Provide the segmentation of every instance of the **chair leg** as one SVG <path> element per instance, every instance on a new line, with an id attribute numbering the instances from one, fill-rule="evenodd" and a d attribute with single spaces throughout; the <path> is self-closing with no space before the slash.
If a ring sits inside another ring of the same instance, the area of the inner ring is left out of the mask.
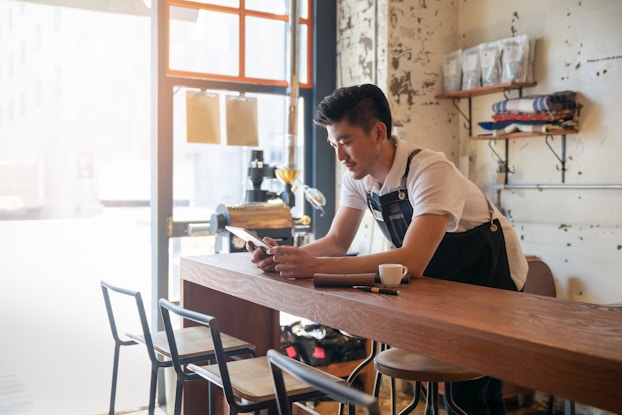
<path id="1" fill-rule="evenodd" d="M 114 415 L 115 411 L 116 390 L 117 386 L 118 368 L 119 364 L 120 350 L 120 344 L 116 343 L 115 346 L 113 361 L 113 368 L 111 388 L 110 399 L 109 415 Z"/>
<path id="2" fill-rule="evenodd" d="M 176 384 L 175 404 L 174 411 L 174 415 L 181 415 L 182 400 L 183 392 L 183 378 L 180 376 L 178 376 Z"/>
<path id="3" fill-rule="evenodd" d="M 151 369 L 150 382 L 149 404 L 148 405 L 148 415 L 154 415 L 155 411 L 156 394 L 157 388 L 158 366 L 152 363 Z"/>
<path id="4" fill-rule="evenodd" d="M 208 415 L 215 415 L 215 390 L 214 385 L 212 382 L 208 382 Z"/>

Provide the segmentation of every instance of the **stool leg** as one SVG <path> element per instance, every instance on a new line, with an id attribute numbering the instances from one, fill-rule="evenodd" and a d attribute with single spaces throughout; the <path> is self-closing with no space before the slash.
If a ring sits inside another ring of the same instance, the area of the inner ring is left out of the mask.
<path id="1" fill-rule="evenodd" d="M 395 378 L 390 377 L 390 388 L 391 408 L 391 415 L 395 415 L 396 405 L 396 383 Z"/>
<path id="2" fill-rule="evenodd" d="M 382 375 L 381 373 L 377 371 L 375 376 L 373 392 L 373 396 L 377 398 L 378 398 L 379 394 L 380 387 L 381 383 L 381 379 Z"/>
<path id="3" fill-rule="evenodd" d="M 377 342 L 372 340 L 370 354 L 355 368 L 347 378 L 348 383 L 352 383 L 361 370 L 367 366 L 368 364 L 372 362 L 377 352 Z"/>
<path id="4" fill-rule="evenodd" d="M 445 398 L 449 407 L 457 414 L 460 415 L 468 415 L 465 411 L 460 408 L 453 400 L 451 384 L 450 382 L 446 382 L 448 383 L 444 383 L 445 389 Z"/>
<path id="5" fill-rule="evenodd" d="M 439 415 L 438 402 L 438 383 L 434 382 L 428 382 L 428 387 L 426 401 L 425 415 Z"/>
<path id="6" fill-rule="evenodd" d="M 574 401 L 566 400 L 564 400 L 564 414 L 567 415 L 575 415 L 576 411 L 575 408 L 576 406 Z"/>
<path id="7" fill-rule="evenodd" d="M 552 415 L 553 414 L 554 402 L 554 397 L 553 395 L 549 395 L 547 403 L 547 410 L 546 414 L 548 415 Z"/>
<path id="8" fill-rule="evenodd" d="M 415 382 L 414 387 L 414 392 L 412 401 L 403 409 L 400 411 L 398 415 L 406 415 L 413 411 L 417 406 L 419 402 L 421 395 L 421 389 L 422 387 L 421 382 Z"/>
<path id="9" fill-rule="evenodd" d="M 377 348 L 378 342 L 374 340 L 372 340 L 370 349 L 370 353 L 350 374 L 347 378 L 348 383 L 352 384 L 353 382 L 360 372 L 363 369 L 370 363 L 372 362 L 377 352 Z M 343 415 L 344 405 L 340 401 L 338 415 Z"/>

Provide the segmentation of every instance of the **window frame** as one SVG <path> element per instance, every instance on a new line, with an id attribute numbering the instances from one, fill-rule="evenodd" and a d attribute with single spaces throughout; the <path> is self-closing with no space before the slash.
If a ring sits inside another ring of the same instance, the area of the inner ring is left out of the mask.
<path id="1" fill-rule="evenodd" d="M 165 56 L 166 60 L 166 74 L 172 77 L 205 79 L 219 81 L 233 82 L 245 84 L 264 85 L 280 87 L 288 87 L 288 80 L 275 80 L 249 77 L 245 76 L 246 30 L 246 17 L 255 17 L 285 22 L 289 21 L 289 16 L 245 9 L 245 0 L 240 0 L 239 7 L 232 7 L 209 4 L 185 0 L 166 0 L 166 7 L 165 12 L 166 16 L 164 30 L 166 42 Z M 239 19 L 239 65 L 238 70 L 239 76 L 235 76 L 171 69 L 169 60 L 170 56 L 170 7 L 179 7 L 204 10 L 237 15 Z M 306 18 L 299 17 L 299 25 L 307 26 L 307 44 L 306 50 L 307 58 L 306 63 L 307 79 L 305 83 L 300 83 L 300 88 L 312 88 L 313 50 L 313 0 L 307 0 Z"/>
<path id="2" fill-rule="evenodd" d="M 152 74 L 152 108 L 151 155 L 152 183 L 151 190 L 152 274 L 152 291 L 151 320 L 154 328 L 161 330 L 162 326 L 157 299 L 169 297 L 169 234 L 172 230 L 173 200 L 173 90 L 179 86 L 203 89 L 224 89 L 263 93 L 287 93 L 287 85 L 273 85 L 269 82 L 259 84 L 238 82 L 189 76 L 180 76 L 168 73 L 168 23 L 168 12 L 170 4 L 188 4 L 179 0 L 152 0 L 151 14 L 152 30 Z M 331 93 L 336 85 L 336 64 L 337 60 L 336 39 L 337 6 L 333 0 L 309 0 L 309 18 L 314 17 L 308 31 L 308 40 L 313 46 L 308 48 L 309 57 L 307 61 L 311 67 L 308 71 L 309 85 L 300 85 L 300 96 L 306 100 L 304 119 L 310 121 L 305 124 L 305 163 L 304 180 L 307 185 L 321 189 L 327 199 L 323 217 L 315 209 L 311 213 L 313 232 L 317 238 L 327 233 L 335 213 L 335 168 L 325 168 L 335 164 L 335 152 L 325 143 L 327 136 L 326 130 L 312 125 L 311 120 L 315 109 L 323 97 Z"/>

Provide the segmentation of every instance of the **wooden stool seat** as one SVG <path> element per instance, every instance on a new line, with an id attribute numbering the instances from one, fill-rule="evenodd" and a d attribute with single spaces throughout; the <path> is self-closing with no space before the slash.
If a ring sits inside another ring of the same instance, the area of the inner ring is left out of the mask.
<path id="1" fill-rule="evenodd" d="M 374 362 L 376 369 L 383 374 L 397 379 L 426 382 L 454 382 L 472 380 L 483 377 L 480 373 L 472 372 L 450 363 L 394 348 L 382 352 L 377 355 Z"/>
<path id="2" fill-rule="evenodd" d="M 436 359 L 394 348 L 390 348 L 376 355 L 374 364 L 379 376 L 384 375 L 389 376 L 391 380 L 400 379 L 415 382 L 413 400 L 401 411 L 399 415 L 406 415 L 413 411 L 418 404 L 423 386 L 421 382 L 428 382 L 425 414 L 439 415 L 439 394 L 438 383 L 443 382 L 445 386 L 445 395 L 448 406 L 460 415 L 467 415 L 453 400 L 451 389 L 451 382 L 457 382 L 477 379 L 485 376 L 479 373 L 470 371 L 456 365 Z M 395 401 L 394 392 L 392 387 L 392 413 L 394 413 Z M 379 388 L 377 386 L 375 392 L 377 393 Z"/>

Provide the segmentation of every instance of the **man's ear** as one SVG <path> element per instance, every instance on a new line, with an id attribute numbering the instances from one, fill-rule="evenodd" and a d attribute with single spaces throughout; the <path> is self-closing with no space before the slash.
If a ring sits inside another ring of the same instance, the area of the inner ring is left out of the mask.
<path id="1" fill-rule="evenodd" d="M 387 130 L 386 125 L 382 122 L 379 121 L 375 124 L 374 129 L 375 137 L 378 142 L 382 140 L 387 138 Z"/>

